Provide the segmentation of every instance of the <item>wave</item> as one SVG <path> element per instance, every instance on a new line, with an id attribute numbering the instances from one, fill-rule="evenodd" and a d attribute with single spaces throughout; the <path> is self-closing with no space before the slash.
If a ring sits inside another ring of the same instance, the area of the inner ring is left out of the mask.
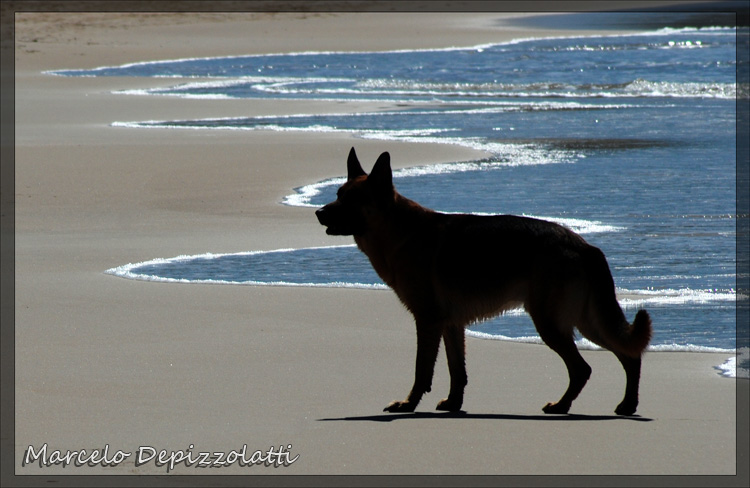
<path id="1" fill-rule="evenodd" d="M 484 171 L 521 164 L 517 161 L 513 163 L 485 161 L 478 161 L 474 162 L 450 163 L 418 166 L 395 170 L 393 174 L 394 178 L 402 178 L 446 174 L 471 171 Z M 321 194 L 324 189 L 331 187 L 338 187 L 347 181 L 345 177 L 337 177 L 296 188 L 294 194 L 285 196 L 281 203 L 291 206 L 317 208 L 320 204 L 311 202 L 315 197 Z M 568 228 L 579 234 L 587 234 L 621 232 L 628 230 L 624 227 L 611 225 L 600 221 L 570 218 L 538 216 L 522 214 L 527 217 L 555 222 Z M 470 212 L 476 215 L 501 215 L 500 213 L 482 212 Z M 537 160 L 526 160 L 526 164 L 544 164 Z M 443 213 L 458 213 L 454 212 L 441 211 Z"/>
<path id="2" fill-rule="evenodd" d="M 623 34 L 606 34 L 536 37 L 523 37 L 501 42 L 491 43 L 485 43 L 469 46 L 453 46 L 438 48 L 427 48 L 388 50 L 338 51 L 305 51 L 223 56 L 180 58 L 163 60 L 143 61 L 118 65 L 102 66 L 90 69 L 53 70 L 43 71 L 43 74 L 58 76 L 95 76 L 100 73 L 110 70 L 120 70 L 155 65 L 247 58 L 255 58 L 281 56 L 303 56 L 361 54 L 418 53 L 465 51 L 475 51 L 479 52 L 496 47 L 509 46 L 538 41 L 581 39 L 587 40 L 628 37 L 669 36 L 688 33 L 719 34 L 730 32 L 737 32 L 737 27 L 714 26 L 708 27 L 663 28 L 658 30 Z M 179 75 L 161 77 L 180 77 Z"/>
<path id="3" fill-rule="evenodd" d="M 647 352 L 691 352 L 714 353 L 736 353 L 735 349 L 720 348 L 707 346 L 672 344 L 658 344 L 648 346 Z M 544 344 L 543 340 L 538 336 L 511 337 L 500 334 L 494 334 L 466 329 L 467 336 L 489 340 L 497 340 L 535 344 Z M 580 338 L 575 341 L 578 348 L 582 350 L 595 350 L 599 351 L 605 349 L 584 338 Z"/>
<path id="4" fill-rule="evenodd" d="M 381 138 L 389 140 L 403 140 L 407 138 L 420 138 L 415 140 L 423 142 L 422 137 L 440 133 L 450 132 L 459 129 L 402 129 L 370 131 L 352 128 L 350 129 L 321 124 L 313 124 L 305 126 L 287 126 L 270 123 L 263 123 L 255 125 L 247 125 L 243 123 L 247 118 L 218 118 L 216 119 L 202 119 L 182 121 L 139 121 L 135 122 L 117 121 L 111 123 L 110 127 L 133 128 L 184 129 L 201 130 L 231 130 L 244 131 L 267 130 L 281 132 L 323 132 L 357 134 L 365 138 Z M 440 138 L 437 142 L 450 143 L 443 138 Z"/>
<path id="5" fill-rule="evenodd" d="M 493 142 L 481 137 L 451 137 L 446 135 L 460 130 L 456 128 L 373 129 L 361 128 L 343 128 L 323 123 L 311 123 L 307 125 L 284 125 L 272 122 L 281 119 L 286 120 L 305 117 L 314 118 L 320 117 L 300 114 L 286 116 L 213 118 L 179 121 L 140 121 L 136 122 L 116 121 L 111 123 L 111 127 L 134 128 L 149 128 L 207 130 L 258 130 L 342 133 L 354 134 L 364 139 L 456 145 L 491 154 L 492 160 L 480 163 L 452 163 L 432 165 L 429 174 L 441 174 L 471 170 L 549 164 L 572 163 L 581 155 L 565 149 L 556 149 L 546 142 L 541 144 L 530 141 L 520 141 L 512 143 Z M 314 206 L 308 203 L 310 197 L 316 195 L 319 189 L 334 184 L 341 184 L 339 180 L 327 180 L 297 190 L 299 195 L 286 197 L 283 203 L 296 206 Z M 413 168 L 394 172 L 394 176 L 407 176 L 428 174 L 423 168 Z M 350 117 L 377 116 L 394 114 L 361 113 L 359 114 L 326 114 L 324 118 L 341 116 Z"/>
<path id="6" fill-rule="evenodd" d="M 548 82 L 498 83 L 498 79 L 521 79 L 511 71 L 487 71 L 460 78 L 461 82 L 435 81 L 443 70 L 419 72 L 412 69 L 422 53 L 463 52 L 454 68 L 459 72 L 472 72 L 476 64 L 472 53 L 483 53 L 491 58 L 485 65 L 494 67 L 493 57 L 510 55 L 509 63 L 517 63 L 518 44 L 537 42 L 519 49 L 546 56 L 539 63 L 550 63 L 548 54 L 569 51 L 647 50 L 722 48 L 724 53 L 731 40 L 727 34 L 737 30 L 724 28 L 702 29 L 671 29 L 623 35 L 568 36 L 545 38 L 526 38 L 503 42 L 465 47 L 380 51 L 344 52 L 333 51 L 284 53 L 152 61 L 100 67 L 88 70 L 57 70 L 44 73 L 62 76 L 139 76 L 211 80 L 194 82 L 170 87 L 118 91 L 114 93 L 145 95 L 169 95 L 190 98 L 237 98 L 300 97 L 329 100 L 375 100 L 382 101 L 382 97 L 403 101 L 404 97 L 452 103 L 456 97 L 471 100 L 490 100 L 494 98 L 577 98 L 620 97 L 731 98 L 748 96 L 748 86 L 738 86 L 725 76 L 719 77 L 728 83 L 712 82 L 657 81 L 647 80 L 650 72 L 659 73 L 680 63 L 702 73 L 710 60 L 691 56 L 678 61 L 660 55 L 634 63 L 642 70 L 635 71 L 631 80 L 624 82 L 621 76 L 594 76 L 592 80 L 614 79 L 617 83 Z M 376 67 L 359 77 L 349 76 L 358 71 L 363 56 Z M 298 64 L 294 57 L 319 57 Z M 587 55 L 595 57 L 588 64 L 602 65 L 598 55 Z M 392 63 L 376 55 L 393 55 Z M 703 40 L 685 37 L 698 32 Z M 718 44 L 712 40 L 712 35 L 723 35 Z M 726 57 L 721 63 L 728 65 L 736 62 Z M 307 68 L 311 77 L 297 76 Z M 265 75 L 274 72 L 284 76 Z M 309 68 L 299 67 L 309 62 Z M 704 75 L 693 74 L 704 80 Z M 330 73 L 330 77 L 319 76 Z"/>
<path id="7" fill-rule="evenodd" d="M 411 104 L 421 102 L 454 104 L 471 102 L 475 103 L 494 104 L 498 98 L 558 98 L 562 99 L 623 98 L 704 98 L 731 99 L 747 97 L 748 88 L 741 85 L 739 91 L 736 83 L 658 82 L 638 78 L 625 83 L 609 84 L 532 83 L 522 84 L 494 83 L 453 83 L 421 82 L 410 80 L 376 79 L 363 80 L 332 78 L 249 78 L 188 83 L 175 86 L 114 91 L 113 94 L 174 96 L 190 99 L 226 99 L 259 98 L 271 95 L 284 98 L 301 96 L 322 101 L 381 101 L 404 102 L 404 97 L 412 97 Z M 525 107 L 509 107 L 505 110 L 587 110 L 617 108 L 608 106 L 586 105 L 573 106 L 533 105 L 529 104 Z"/>
<path id="8" fill-rule="evenodd" d="M 309 95 L 336 96 L 347 95 L 356 96 L 360 99 L 375 95 L 395 96 L 402 97 L 407 96 L 429 98 L 434 102 L 441 97 L 448 99 L 458 97 L 485 99 L 498 98 L 631 98 L 651 97 L 702 98 L 736 99 L 738 92 L 735 83 L 658 82 L 638 79 L 625 83 L 607 84 L 532 83 L 526 84 L 482 83 L 477 84 L 465 83 L 435 83 L 417 82 L 410 80 L 389 80 L 377 79 L 361 81 L 350 87 L 323 88 L 318 86 L 306 89 L 307 82 L 286 82 L 269 85 L 254 85 L 256 90 L 277 95 Z M 578 109 L 589 109 L 600 108 L 594 106 L 578 107 Z"/>
<path id="9" fill-rule="evenodd" d="M 245 265 L 237 271 L 239 277 L 220 279 L 190 278 L 171 277 L 154 271 L 160 266 L 173 265 L 183 266 L 182 271 L 191 263 L 212 261 L 215 263 L 222 259 L 231 258 L 234 266 L 238 263 L 237 258 L 251 258 L 255 256 L 282 254 L 281 261 L 271 267 L 281 275 L 283 270 L 278 270 L 279 263 L 288 264 L 294 261 L 294 257 L 287 256 L 292 253 L 323 251 L 334 251 L 348 249 L 354 250 L 356 246 L 352 244 L 301 248 L 289 248 L 261 251 L 216 254 L 208 253 L 193 255 L 181 255 L 171 258 L 159 258 L 137 263 L 130 263 L 106 270 L 105 274 L 138 280 L 176 283 L 237 284 L 280 286 L 353 287 L 351 288 L 388 289 L 377 277 L 362 281 L 347 281 L 341 280 L 330 274 L 323 279 L 314 280 L 248 279 L 243 275 L 253 262 L 247 259 L 240 262 Z M 676 305 L 746 301 L 748 297 L 733 290 L 716 291 L 714 290 L 674 289 L 654 290 L 650 289 L 634 290 L 618 288 L 617 293 L 619 302 L 623 308 L 639 307 L 645 304 L 665 304 Z M 556 221 L 577 230 L 593 227 L 590 222 L 573 219 L 564 219 L 554 218 L 549 220 Z M 215 264 L 212 270 L 220 268 Z M 186 270 L 183 275 L 189 274 Z M 291 266 L 294 270 L 299 268 Z"/>
<path id="10" fill-rule="evenodd" d="M 715 368 L 719 370 L 721 375 L 730 378 L 750 378 L 750 348 L 746 347 L 740 347 L 736 352 L 736 356 L 728 358 L 724 363 Z"/>
<path id="11" fill-rule="evenodd" d="M 397 179 L 430 175 L 444 175 L 472 171 L 487 171 L 517 166 L 562 163 L 570 162 L 570 156 L 566 154 L 558 157 L 550 157 L 550 151 L 544 151 L 529 145 L 486 143 L 463 139 L 454 140 L 449 138 L 423 138 L 415 139 L 415 142 L 451 142 L 467 144 L 471 148 L 504 155 L 502 160 L 488 160 L 448 163 L 440 163 L 393 170 L 393 177 Z M 315 208 L 321 205 L 317 203 L 312 203 L 312 199 L 321 194 L 324 189 L 339 186 L 346 182 L 346 177 L 335 177 L 293 189 L 296 192 L 283 198 L 282 203 L 291 206 Z M 387 137 L 389 134 L 364 134 L 365 138 Z M 620 230 L 614 226 L 611 230 Z M 591 221 L 586 225 L 593 225 Z"/>
<path id="12" fill-rule="evenodd" d="M 663 82 L 654 82 L 646 80 L 638 79 L 622 87 L 626 96 L 645 97 L 664 97 L 687 98 L 703 98 L 736 99 L 740 94 L 740 98 L 747 98 L 747 88 L 738 93 L 737 85 L 733 83 L 685 83 Z"/>
<path id="13" fill-rule="evenodd" d="M 253 251 L 234 253 L 206 253 L 195 255 L 181 255 L 171 258 L 158 258 L 136 263 L 130 263 L 109 269 L 103 273 L 132 280 L 169 283 L 230 285 L 265 286 L 316 287 L 339 288 L 388 289 L 387 285 L 380 283 L 352 282 L 335 281 L 319 282 L 312 281 L 304 282 L 280 279 L 276 280 L 261 280 L 247 279 L 239 276 L 234 279 L 176 278 L 161 275 L 153 271 L 154 267 L 173 265 L 188 265 L 192 262 L 201 261 L 216 261 L 225 258 L 239 258 L 257 256 L 267 254 L 279 254 L 290 253 L 301 250 L 294 248 L 286 248 L 267 251 Z M 304 248 L 305 251 L 344 248 L 354 248 L 353 244 L 342 246 L 327 246 Z M 144 268 L 152 270 L 144 273 Z"/>
<path id="14" fill-rule="evenodd" d="M 748 299 L 747 295 L 739 294 L 734 290 L 706 290 L 685 288 L 683 289 L 666 289 L 654 290 L 650 289 L 642 290 L 632 290 L 622 289 L 618 290 L 618 294 L 622 297 L 619 301 L 623 308 L 632 308 L 641 307 L 648 304 L 671 305 L 700 304 L 707 303 L 744 301 Z"/>
<path id="15" fill-rule="evenodd" d="M 348 288 L 379 290 L 390 289 L 371 273 L 366 259 L 356 249 L 355 244 L 347 245 L 323 246 L 297 249 L 291 248 L 233 253 L 206 253 L 194 255 L 182 255 L 171 258 L 159 258 L 137 263 L 131 263 L 108 269 L 103 273 L 123 278 L 144 281 L 168 283 L 261 286 Z M 618 299 L 623 307 L 646 303 L 664 303 L 680 305 L 690 303 L 727 302 L 739 298 L 732 292 L 715 293 L 709 290 L 633 290 L 617 289 Z M 649 351 L 734 353 L 733 349 L 672 343 L 650 345 Z M 542 340 L 536 335 L 527 335 L 519 337 L 477 331 L 469 328 L 467 334 L 476 338 L 540 344 Z M 718 367 L 724 376 L 747 374 L 747 349 L 743 359 L 730 361 Z M 345 259 L 347 272 L 354 268 L 355 273 L 341 274 L 332 268 L 342 261 L 342 252 L 352 253 Z M 313 262 L 325 268 L 325 273 L 311 270 L 300 273 L 295 270 L 308 268 L 296 264 L 300 262 L 308 263 Z M 577 341 L 578 348 L 594 350 L 601 349 L 584 338 Z M 523 316 L 526 312 L 521 308 L 506 312 L 510 316 Z M 643 299 L 635 300 L 633 296 L 647 297 L 645 303 Z M 197 267 L 198 272 L 192 270 L 191 266 Z"/>
<path id="16" fill-rule="evenodd" d="M 729 378 L 750 378 L 750 353 L 748 347 L 732 349 L 693 345 L 671 344 L 657 344 L 648 346 L 646 352 L 677 352 L 732 354 L 724 362 L 714 367 L 721 376 Z M 466 332 L 466 336 L 484 340 L 493 340 L 529 344 L 545 344 L 539 336 L 532 336 L 512 337 L 500 334 L 492 334 L 484 332 L 475 331 L 468 328 Z M 584 338 L 575 341 L 578 349 L 583 350 L 601 351 L 605 349 Z"/>

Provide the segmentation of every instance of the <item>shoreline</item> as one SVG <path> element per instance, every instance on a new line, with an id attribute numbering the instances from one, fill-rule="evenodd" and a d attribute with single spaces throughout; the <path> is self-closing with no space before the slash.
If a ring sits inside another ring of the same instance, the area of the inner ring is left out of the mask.
<path id="1" fill-rule="evenodd" d="M 108 445 L 128 452 L 145 445 L 176 451 L 192 444 L 199 451 L 292 444 L 300 460 L 283 469 L 258 471 L 231 466 L 210 474 L 475 474 L 734 475 L 738 470 L 735 460 L 735 383 L 747 386 L 747 381 L 722 379 L 713 369 L 727 357 L 722 353 L 648 353 L 644 362 L 640 418 L 622 419 L 610 414 L 622 395 L 624 376 L 612 353 L 582 351 L 595 373 L 568 417 L 541 415 L 541 407 L 565 385 L 564 367 L 547 347 L 467 339 L 469 379 L 465 417 L 449 418 L 431 411 L 449 383 L 442 348 L 436 369 L 435 392 L 426 397 L 415 416 L 380 415 L 381 407 L 406 393 L 413 373 L 413 321 L 393 294 L 359 290 L 195 285 L 188 287 L 114 279 L 103 270 L 160 256 L 305 247 L 345 243 L 322 233 L 310 209 L 280 205 L 280 200 L 294 188 L 342 173 L 350 135 L 252 132 L 203 134 L 192 131 L 155 131 L 109 127 L 112 118 L 144 120 L 160 113 L 163 118 L 280 114 L 301 109 L 295 101 L 184 101 L 112 95 L 111 91 L 153 84 L 148 80 L 62 78 L 40 74 L 44 70 L 172 58 L 179 53 L 231 54 L 300 48 L 320 49 L 345 44 L 351 48 L 476 42 L 534 32 L 541 36 L 550 31 L 488 27 L 487 14 L 417 14 L 384 24 L 382 14 L 262 15 L 240 20 L 213 13 L 193 23 L 185 16 L 150 18 L 93 14 L 80 23 L 54 21 L 54 13 L 20 19 L 16 48 L 16 411 L 14 467 L 17 474 L 78 474 L 69 467 L 20 466 L 28 446 L 63 450 Z M 478 151 L 453 146 L 390 142 L 395 168 L 475 158 Z M 80 474 L 165 474 L 162 466 L 128 463 L 110 467 L 86 467 Z M 382 149 L 382 140 L 355 140 L 363 160 L 371 161 Z M 539 441 L 557 454 L 539 464 Z M 175 474 L 193 474 L 196 470 L 177 466 Z M 413 24 L 420 17 L 428 28 Z"/>
<path id="2" fill-rule="evenodd" d="M 220 280 L 212 279 L 201 279 L 175 278 L 147 274 L 137 271 L 139 267 L 193 259 L 221 259 L 227 257 L 247 256 L 293 252 L 298 250 L 325 249 L 336 247 L 355 247 L 355 244 L 336 244 L 332 245 L 300 248 L 289 248 L 266 250 L 253 250 L 234 253 L 214 253 L 210 252 L 194 255 L 185 255 L 166 257 L 158 257 L 142 262 L 124 264 L 105 270 L 106 274 L 124 279 L 145 282 L 172 284 L 228 286 L 264 286 L 271 287 L 353 289 L 379 291 L 391 291 L 384 283 L 342 282 L 314 282 L 304 283 L 282 279 L 275 281 L 238 281 L 226 277 Z M 648 352 L 678 352 L 711 353 L 730 355 L 724 362 L 715 366 L 721 376 L 734 377 L 724 366 L 739 355 L 736 348 L 719 347 L 693 344 L 649 344 Z M 487 340 L 498 340 L 517 343 L 543 344 L 538 336 L 506 336 L 502 334 L 472 330 L 470 326 L 466 331 L 467 336 Z M 638 302 L 644 296 L 631 293 L 618 293 L 618 301 L 626 300 Z M 595 350 L 603 350 L 585 339 L 577 339 L 578 349 Z M 633 310 L 644 306 L 648 308 L 649 304 L 629 305 L 621 305 L 626 314 L 630 314 Z M 523 313 L 522 308 L 506 311 L 511 314 Z M 746 378 L 743 374 L 740 378 Z"/>

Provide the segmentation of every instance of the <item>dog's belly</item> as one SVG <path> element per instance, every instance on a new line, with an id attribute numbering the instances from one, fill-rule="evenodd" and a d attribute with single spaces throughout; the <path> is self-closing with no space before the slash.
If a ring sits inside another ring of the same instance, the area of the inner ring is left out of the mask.
<path id="1" fill-rule="evenodd" d="M 528 294 L 528 283 L 523 280 L 514 281 L 502 280 L 486 280 L 472 281 L 470 276 L 465 276 L 461 279 L 447 282 L 441 281 L 435 289 L 436 301 L 448 320 L 465 326 L 478 321 L 499 315 L 509 310 L 524 307 Z"/>

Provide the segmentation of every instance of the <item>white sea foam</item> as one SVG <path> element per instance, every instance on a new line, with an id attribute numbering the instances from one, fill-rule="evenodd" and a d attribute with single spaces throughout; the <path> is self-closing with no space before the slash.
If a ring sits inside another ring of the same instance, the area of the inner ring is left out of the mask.
<path id="1" fill-rule="evenodd" d="M 716 98 L 733 99 L 737 93 L 735 83 L 699 83 L 655 82 L 639 79 L 622 86 L 592 86 L 585 88 L 557 83 L 516 84 L 488 83 L 471 84 L 463 83 L 437 83 L 415 82 L 411 80 L 385 80 L 377 79 L 360 81 L 354 87 L 338 88 L 324 88 L 318 87 L 306 89 L 298 83 L 291 82 L 279 83 L 267 86 L 259 84 L 254 88 L 271 93 L 290 95 L 303 94 L 326 95 L 374 95 L 436 97 L 463 97 L 483 99 L 502 97 L 526 97 L 585 98 L 600 97 L 609 98 L 620 97 L 659 97 Z M 616 106 L 602 106 L 580 105 L 578 107 L 548 104 L 528 107 L 540 109 L 588 109 L 621 108 Z M 492 103 L 489 99 L 482 103 Z"/>
<path id="2" fill-rule="evenodd" d="M 729 378 L 750 378 L 750 370 L 747 365 L 750 360 L 747 347 L 741 348 L 737 351 L 730 349 L 691 345 L 669 344 L 662 344 L 658 345 L 651 345 L 647 348 L 647 352 L 681 352 L 734 354 L 715 367 L 721 376 Z M 508 342 L 535 344 L 545 344 L 539 336 L 511 337 L 499 334 L 493 334 L 466 329 L 467 336 L 485 340 L 498 340 Z M 578 350 L 585 350 L 602 351 L 601 347 L 584 338 L 575 340 Z M 738 359 L 741 366 L 737 367 Z"/>
<path id="3" fill-rule="evenodd" d="M 379 283 L 375 284 L 369 283 L 343 282 L 338 281 L 321 283 L 303 283 L 287 282 L 279 280 L 273 281 L 239 280 L 187 279 L 171 278 L 138 271 L 145 267 L 172 264 L 187 263 L 198 260 L 215 260 L 227 257 L 246 257 L 264 254 L 278 254 L 289 253 L 302 250 L 309 251 L 314 250 L 354 248 L 354 244 L 348 245 L 336 245 L 301 248 L 284 248 L 271 250 L 251 251 L 232 253 L 206 253 L 191 255 L 180 255 L 170 258 L 157 258 L 135 263 L 130 263 L 111 268 L 103 272 L 107 274 L 133 280 L 174 283 L 213 284 L 229 284 L 279 286 L 347 287 L 352 288 L 383 289 L 389 289 L 386 285 Z M 519 308 L 516 313 L 523 313 Z"/>
<path id="4" fill-rule="evenodd" d="M 713 353 L 735 353 L 734 349 L 705 346 L 701 346 L 690 344 L 673 344 L 653 344 L 647 347 L 647 351 L 656 352 L 690 352 Z M 498 340 L 535 343 L 542 344 L 543 342 L 539 336 L 510 337 L 502 334 L 495 334 L 473 330 L 469 328 L 466 333 L 470 336 L 483 339 L 492 340 Z M 575 341 L 579 349 L 588 350 L 603 350 L 603 348 L 585 338 L 581 337 Z M 504 315 L 522 315 L 527 314 L 523 308 L 519 308 L 505 312 Z M 745 360 L 747 360 L 747 348 L 744 348 Z"/>
<path id="5" fill-rule="evenodd" d="M 733 378 L 750 378 L 750 348 L 746 347 L 742 347 L 737 350 L 736 355 L 727 359 L 724 363 L 716 367 L 722 376 Z"/>
<path id="6" fill-rule="evenodd" d="M 687 352 L 710 353 L 735 353 L 734 349 L 721 348 L 704 346 L 673 344 L 658 344 L 648 346 L 647 351 L 652 352 Z M 494 334 L 467 329 L 465 334 L 468 336 L 488 340 L 497 340 L 538 344 L 544 344 L 543 340 L 538 336 L 511 337 L 500 334 Z M 585 338 L 580 338 L 575 341 L 578 348 L 582 350 L 604 350 L 604 349 Z M 724 371 L 734 372 L 736 364 L 736 356 L 728 359 L 725 366 L 720 368 Z M 744 350 L 744 359 L 747 360 L 747 348 L 740 348 L 740 358 L 742 361 Z"/>
<path id="7" fill-rule="evenodd" d="M 296 189 L 294 194 L 288 195 L 282 199 L 282 203 L 291 206 L 316 208 L 320 205 L 315 205 L 311 203 L 312 198 L 320 194 L 322 189 L 331 186 L 340 186 L 345 183 L 347 179 L 343 177 L 328 179 L 301 187 Z"/>
<path id="8" fill-rule="evenodd" d="M 538 216 L 523 214 L 523 216 L 538 219 L 554 222 L 566 227 L 579 234 L 588 234 L 610 232 L 622 232 L 628 229 L 624 227 L 608 225 L 598 221 L 590 221 L 582 219 L 552 217 Z M 499 213 L 471 212 L 476 215 L 502 215 Z"/>
<path id="9" fill-rule="evenodd" d="M 138 128 L 155 128 L 201 130 L 236 130 L 257 131 L 268 130 L 282 132 L 324 132 L 357 134 L 362 136 L 376 132 L 384 139 L 391 140 L 402 140 L 406 138 L 419 138 L 445 132 L 459 131 L 458 129 L 442 128 L 400 129 L 371 131 L 353 128 L 346 129 L 320 124 L 312 124 L 304 126 L 288 126 L 270 123 L 263 123 L 264 120 L 286 120 L 313 117 L 308 114 L 293 114 L 280 116 L 259 116 L 250 118 L 242 117 L 230 117 L 210 118 L 181 121 L 152 120 L 138 121 L 116 121 L 109 124 L 113 127 Z M 376 113 L 358 113 L 354 114 L 327 114 L 326 117 L 330 117 L 380 115 Z M 256 125 L 245 125 L 241 122 L 251 120 L 261 122 Z M 436 140 L 445 142 L 441 137 Z"/>
<path id="10" fill-rule="evenodd" d="M 344 82 L 355 82 L 349 79 L 244 77 L 235 79 L 194 82 L 167 87 L 120 90 L 112 93 L 128 95 L 154 95 L 171 96 L 192 99 L 228 99 L 240 97 L 222 93 L 222 89 L 249 84 L 254 90 L 275 95 L 314 95 L 315 100 L 342 101 L 342 96 L 348 95 L 352 96 L 343 100 L 361 101 L 373 96 L 388 96 L 394 98 L 386 100 L 379 98 L 373 100 L 405 103 L 404 96 L 429 98 L 428 100 L 412 99 L 410 103 L 474 104 L 495 105 L 497 111 L 540 110 L 595 110 L 624 108 L 628 105 L 588 105 L 559 102 L 529 103 L 522 105 L 492 100 L 496 98 L 535 98 L 539 97 L 570 98 L 635 98 L 648 97 L 713 98 L 734 99 L 737 95 L 737 86 L 733 83 L 699 83 L 655 82 L 639 79 L 622 86 L 608 86 L 583 88 L 558 84 L 537 84 L 522 85 L 494 83 L 467 84 L 463 83 L 427 83 L 408 80 L 363 80 L 350 87 L 325 88 L 318 86 L 306 88 L 309 84 Z M 455 97 L 464 97 L 470 100 L 450 100 Z M 195 93 L 202 90 L 207 93 Z"/>
<path id="11" fill-rule="evenodd" d="M 141 267 L 189 262 L 195 260 L 212 260 L 230 256 L 235 257 L 249 256 L 272 253 L 286 253 L 300 250 L 295 248 L 285 248 L 268 251 L 250 251 L 246 252 L 217 254 L 213 253 L 206 253 L 195 255 L 181 255 L 171 258 L 157 258 L 141 262 L 127 264 L 108 269 L 103 273 L 123 278 L 144 281 L 169 283 L 200 284 L 244 285 L 257 286 L 280 286 L 303 287 L 351 288 L 374 289 L 389 289 L 386 285 L 379 283 L 374 284 L 370 283 L 342 282 L 337 281 L 321 283 L 315 282 L 301 283 L 278 280 L 271 281 L 239 280 L 189 279 L 172 278 L 138 272 Z M 307 250 L 355 247 L 354 245 L 327 246 L 304 248 Z"/>
<path id="12" fill-rule="evenodd" d="M 676 305 L 710 303 L 719 302 L 733 302 L 747 300 L 747 296 L 742 294 L 738 294 L 733 290 L 726 291 L 708 290 L 698 290 L 687 288 L 682 289 L 663 289 L 629 290 L 622 289 L 617 292 L 628 297 L 620 300 L 620 303 L 623 308 L 632 308 L 641 307 L 648 304 L 667 304 Z"/>
<path id="13" fill-rule="evenodd" d="M 354 80 L 337 78 L 304 78 L 282 77 L 252 76 L 244 76 L 233 78 L 213 78 L 209 81 L 195 81 L 171 86 L 146 89 L 130 89 L 113 91 L 114 94 L 129 95 L 157 95 L 172 96 L 184 98 L 221 99 L 235 98 L 230 95 L 219 93 L 193 93 L 197 90 L 209 92 L 237 86 L 251 85 L 255 90 L 273 92 L 273 87 L 293 84 L 345 82 Z"/>
<path id="14" fill-rule="evenodd" d="M 435 144 L 449 144 L 461 146 L 491 154 L 504 160 L 487 163 L 502 167 L 507 167 L 550 164 L 571 163 L 581 154 L 572 154 L 568 151 L 552 150 L 539 147 L 532 144 L 517 144 L 488 142 L 483 138 L 461 137 L 429 137 L 425 135 L 407 135 L 395 137 L 387 131 L 358 131 L 359 136 L 365 139 L 388 140 L 397 140 L 407 142 L 411 142 Z M 446 172 L 454 172 L 463 171 L 459 168 L 455 170 L 446 167 Z"/>
<path id="15" fill-rule="evenodd" d="M 498 334 L 492 334 L 466 329 L 466 336 L 487 340 L 498 340 L 510 342 L 514 342 L 536 344 L 544 344 L 540 337 L 536 336 L 511 337 Z"/>
<path id="16" fill-rule="evenodd" d="M 630 95 L 638 97 L 668 97 L 691 98 L 708 98 L 735 99 L 737 96 L 737 86 L 733 83 L 687 83 L 665 82 L 655 82 L 639 79 L 628 84 L 624 89 L 626 96 Z M 611 96 L 621 96 L 624 94 L 614 94 Z"/>

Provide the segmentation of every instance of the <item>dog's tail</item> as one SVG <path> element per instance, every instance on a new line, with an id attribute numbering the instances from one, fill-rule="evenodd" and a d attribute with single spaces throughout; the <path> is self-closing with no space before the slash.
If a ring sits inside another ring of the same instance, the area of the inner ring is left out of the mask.
<path id="1" fill-rule="evenodd" d="M 632 324 L 626 322 L 618 335 L 619 342 L 613 346 L 626 355 L 632 357 L 639 357 L 647 347 L 651 339 L 652 331 L 651 318 L 646 310 L 641 309 L 637 312 L 634 320 Z"/>
<path id="2" fill-rule="evenodd" d="M 598 335 L 606 348 L 629 357 L 638 358 L 648 346 L 652 335 L 652 322 L 647 310 L 638 310 L 632 324 L 628 322 L 616 298 L 614 282 L 604 255 L 597 249 L 597 256 L 595 260 L 595 276 L 590 305 L 593 309 L 593 318 Z"/>

